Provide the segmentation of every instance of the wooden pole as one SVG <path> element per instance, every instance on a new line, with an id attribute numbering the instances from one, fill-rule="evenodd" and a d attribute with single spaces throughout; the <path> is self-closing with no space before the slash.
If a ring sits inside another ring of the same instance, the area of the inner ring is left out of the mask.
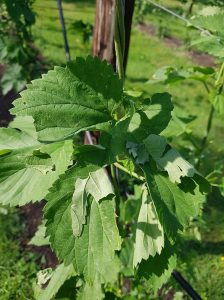
<path id="1" fill-rule="evenodd" d="M 113 39 L 114 35 L 115 10 L 115 0 L 96 0 L 96 11 L 94 31 L 93 42 L 93 55 L 106 60 L 110 63 L 114 65 L 114 43 Z"/>

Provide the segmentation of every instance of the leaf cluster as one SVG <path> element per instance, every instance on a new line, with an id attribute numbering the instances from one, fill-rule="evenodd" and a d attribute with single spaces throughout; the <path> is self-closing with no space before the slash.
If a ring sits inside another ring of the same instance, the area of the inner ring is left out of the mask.
<path id="1" fill-rule="evenodd" d="M 176 263 L 175 244 L 179 233 L 184 230 L 190 219 L 200 214 L 205 194 L 210 189 L 206 181 L 167 141 L 161 134 L 171 121 L 173 107 L 169 93 L 154 94 L 151 99 L 138 98 L 138 101 L 123 90 L 122 82 L 105 61 L 89 56 L 85 59 L 78 58 L 64 68 L 56 67 L 41 78 L 33 81 L 15 102 L 12 112 L 16 117 L 9 128 L 0 128 L 0 203 L 14 206 L 45 199 L 47 202 L 44 209 L 44 223 L 46 228 L 39 235 L 38 244 L 45 233 L 48 239 L 43 242 L 49 243 L 57 255 L 61 263 L 51 276 L 41 273 L 39 285 L 36 291 L 38 299 L 51 299 L 66 279 L 75 276 L 77 280 L 75 285 L 78 299 L 102 299 L 111 285 L 118 282 L 118 275 L 137 280 L 143 280 L 155 291 L 168 279 Z M 122 201 L 115 192 L 106 168 L 114 163 L 123 170 L 136 177 L 140 185 L 137 199 L 125 201 L 122 208 Z M 76 135 L 87 130 L 97 130 L 100 134 L 98 145 L 80 145 L 75 142 Z M 47 288 L 44 284 L 51 278 Z"/>
<path id="2" fill-rule="evenodd" d="M 31 27 L 35 22 L 35 15 L 32 9 L 33 0 L 1 0 L 0 3 L 1 14 L 0 21 L 0 60 L 4 67 L 4 72 L 0 80 L 1 86 L 1 91 L 4 96 L 6 94 L 13 89 L 17 92 L 21 91 L 27 81 L 36 76 L 40 67 L 36 61 L 37 51 L 31 44 L 32 40 Z"/>

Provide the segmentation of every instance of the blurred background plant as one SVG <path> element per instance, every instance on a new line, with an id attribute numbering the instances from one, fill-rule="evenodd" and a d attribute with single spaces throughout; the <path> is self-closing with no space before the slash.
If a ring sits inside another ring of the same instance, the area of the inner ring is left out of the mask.
<path id="1" fill-rule="evenodd" d="M 33 0 L 0 0 L 0 7 L 1 12 L 0 19 L 0 56 L 1 72 L 2 76 L 0 81 L 2 94 L 6 95 L 9 91 L 13 90 L 17 92 L 21 91 L 27 82 L 41 74 L 42 69 L 40 59 L 39 52 L 33 43 L 32 31 L 31 29 L 35 22 L 35 14 L 32 9 Z"/>

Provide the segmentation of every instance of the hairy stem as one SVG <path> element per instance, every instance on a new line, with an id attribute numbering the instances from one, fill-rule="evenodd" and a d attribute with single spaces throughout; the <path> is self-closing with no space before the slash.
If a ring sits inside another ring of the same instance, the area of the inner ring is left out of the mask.
<path id="1" fill-rule="evenodd" d="M 137 173 L 133 172 L 130 171 L 120 164 L 118 163 L 114 163 L 114 167 L 115 166 L 119 169 L 135 178 L 141 181 L 144 181 L 144 177 L 138 175 Z"/>

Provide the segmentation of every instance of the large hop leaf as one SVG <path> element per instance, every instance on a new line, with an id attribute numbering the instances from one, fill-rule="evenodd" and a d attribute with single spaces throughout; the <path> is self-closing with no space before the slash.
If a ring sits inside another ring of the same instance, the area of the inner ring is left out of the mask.
<path id="1" fill-rule="evenodd" d="M 66 137 L 79 131 L 113 119 L 113 113 L 121 100 L 122 96 L 122 84 L 117 75 L 113 71 L 112 67 L 104 61 L 89 56 L 86 60 L 79 58 L 65 68 L 61 67 L 56 67 L 45 75 L 40 79 L 34 80 L 31 84 L 27 86 L 27 90 L 23 91 L 20 98 L 14 102 L 15 107 L 11 111 L 18 116 L 31 115 L 34 119 L 36 128 L 38 132 L 39 139 L 45 141 L 54 141 Z"/>
<path id="2" fill-rule="evenodd" d="M 115 250 L 119 250 L 121 242 L 116 223 L 116 218 L 113 200 L 109 197 L 104 197 L 109 193 L 103 194 L 103 199 L 99 201 L 89 197 L 87 200 L 88 202 L 86 221 L 83 227 L 83 231 L 80 237 L 75 237 L 73 233 L 74 231 L 72 221 L 71 208 L 73 204 L 72 199 L 74 193 L 75 185 L 78 179 L 83 179 L 88 177 L 100 167 L 94 164 L 86 166 L 78 164 L 67 171 L 55 184 L 47 198 L 48 202 L 45 211 L 47 234 L 50 235 L 50 242 L 60 259 L 64 260 L 66 264 L 73 263 L 77 272 L 84 275 L 87 280 L 92 284 L 97 277 L 100 282 L 105 282 L 115 280 L 119 265 L 115 256 Z M 79 214 L 79 209 L 75 211 Z M 83 221 L 83 211 L 81 217 Z M 110 267 L 110 273 L 107 272 Z"/>

